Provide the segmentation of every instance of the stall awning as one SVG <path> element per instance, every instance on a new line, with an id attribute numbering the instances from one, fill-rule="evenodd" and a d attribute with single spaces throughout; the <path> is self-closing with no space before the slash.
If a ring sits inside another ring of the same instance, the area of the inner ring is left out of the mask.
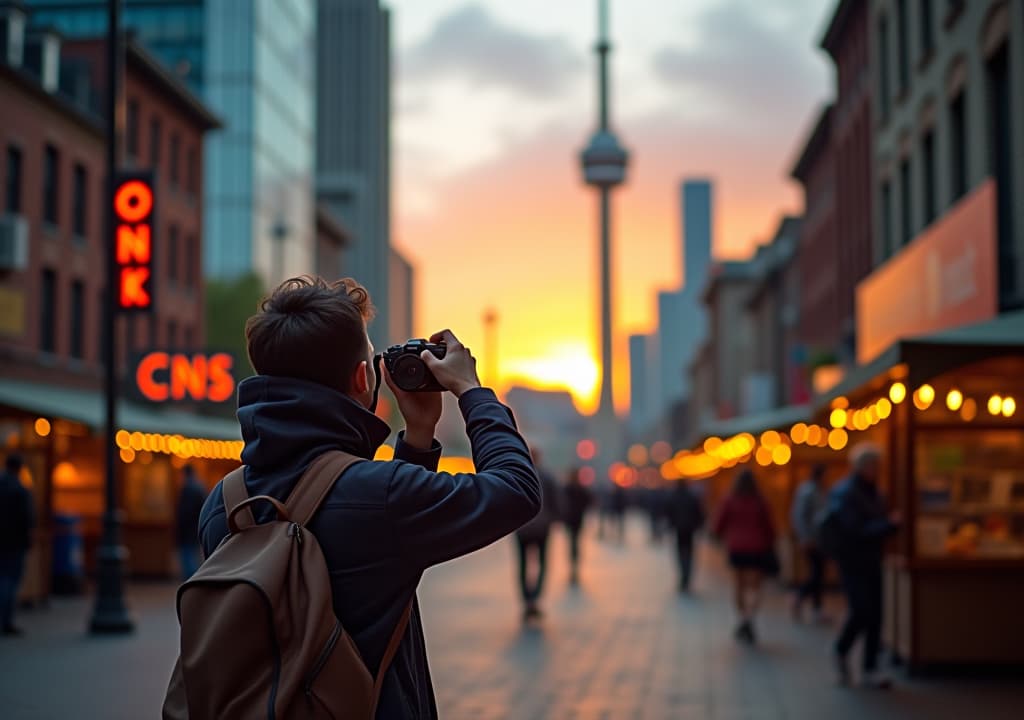
<path id="1" fill-rule="evenodd" d="M 768 430 L 789 429 L 793 424 L 809 421 L 811 414 L 811 408 L 806 405 L 795 405 L 776 408 L 771 410 L 708 423 L 701 426 L 700 434 L 703 438 L 715 436 L 725 438 L 744 433 L 756 434 Z"/>
<path id="2" fill-rule="evenodd" d="M 97 391 L 67 388 L 3 379 L 0 383 L 0 404 L 47 418 L 62 418 L 84 424 L 97 431 L 103 430 L 105 424 L 104 401 L 102 394 Z M 171 434 L 220 440 L 241 440 L 241 434 L 237 421 L 172 410 L 162 410 L 122 400 L 118 405 L 118 426 L 133 432 Z"/>
<path id="3" fill-rule="evenodd" d="M 917 386 L 937 376 L 964 366 L 1007 355 L 1024 354 L 1024 311 L 1002 315 L 990 321 L 939 331 L 926 335 L 900 339 L 872 361 L 852 369 L 839 384 L 827 392 L 815 398 L 815 407 L 820 408 L 826 406 L 835 398 L 852 393 L 898 366 L 905 365 L 907 369 L 907 382 L 912 386 Z"/>

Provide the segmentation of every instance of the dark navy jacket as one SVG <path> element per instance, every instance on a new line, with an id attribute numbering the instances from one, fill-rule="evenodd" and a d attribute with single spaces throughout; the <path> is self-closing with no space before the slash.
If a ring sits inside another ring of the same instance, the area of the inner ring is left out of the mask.
<path id="1" fill-rule="evenodd" d="M 426 568 L 480 549 L 517 529 L 539 511 L 541 499 L 538 477 L 511 413 L 490 390 L 481 388 L 464 393 L 459 402 L 473 451 L 476 474 L 436 473 L 442 447 L 435 441 L 432 450 L 417 451 L 398 438 L 393 462 L 357 462 L 343 473 L 310 525 L 324 552 L 331 579 L 335 613 L 356 644 L 371 671 L 376 672 L 389 639 Z M 238 415 L 245 444 L 242 456 L 249 495 L 266 494 L 284 500 L 308 465 L 323 452 L 336 448 L 369 460 L 390 433 L 388 425 L 343 394 L 317 384 L 289 378 L 255 376 L 239 384 Z M 437 718 L 418 604 L 414 604 L 410 625 L 384 682 L 377 719 Z M 205 553 L 210 554 L 227 533 L 222 491 L 218 483 L 204 505 L 200 521 L 200 536 Z M 257 520 L 269 518 L 270 509 L 257 509 Z"/>
<path id="2" fill-rule="evenodd" d="M 863 480 L 856 475 L 852 475 L 839 483 L 831 492 L 829 497 L 830 511 L 837 513 L 839 527 L 843 536 L 842 546 L 837 552 L 837 561 L 850 570 L 859 570 L 876 572 L 880 570 L 886 538 L 897 529 L 891 521 L 884 500 L 873 483 Z"/>

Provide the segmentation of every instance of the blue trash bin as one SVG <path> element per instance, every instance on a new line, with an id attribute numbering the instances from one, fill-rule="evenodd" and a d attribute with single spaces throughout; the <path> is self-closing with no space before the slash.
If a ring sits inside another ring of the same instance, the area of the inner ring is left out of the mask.
<path id="1" fill-rule="evenodd" d="M 84 585 L 83 539 L 81 531 L 81 517 L 68 514 L 58 514 L 53 517 L 54 538 L 53 545 L 53 576 L 52 588 L 54 593 L 66 595 L 81 593 Z"/>

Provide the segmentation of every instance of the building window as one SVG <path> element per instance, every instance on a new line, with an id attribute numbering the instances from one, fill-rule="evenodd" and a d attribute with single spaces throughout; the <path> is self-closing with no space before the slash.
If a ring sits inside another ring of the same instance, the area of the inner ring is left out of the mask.
<path id="1" fill-rule="evenodd" d="M 178 340 L 177 335 L 177 323 L 173 320 L 169 320 L 167 326 L 167 349 L 174 351 L 179 349 L 177 343 Z"/>
<path id="2" fill-rule="evenodd" d="M 907 92 L 909 84 L 909 33 L 907 11 L 907 0 L 897 0 L 897 10 L 898 76 L 898 93 L 901 97 Z"/>
<path id="3" fill-rule="evenodd" d="M 75 163 L 73 171 L 73 235 L 78 238 L 85 238 L 87 234 L 87 209 L 88 205 L 87 188 L 88 184 L 86 168 L 81 164 Z"/>
<path id="4" fill-rule="evenodd" d="M 153 116 L 150 122 L 149 143 L 149 155 L 150 165 L 154 170 L 159 167 L 161 152 L 162 132 L 161 121 L 159 117 Z"/>
<path id="5" fill-rule="evenodd" d="M 1010 81 L 1009 48 L 1005 42 L 986 62 L 987 94 L 987 116 L 989 120 L 989 172 L 996 182 L 997 206 L 999 293 L 1001 301 L 1011 303 L 1002 309 L 1010 309 L 1024 299 L 1017 296 L 1019 260 L 1014 240 L 1015 234 L 1013 200 L 1015 190 L 1013 172 L 1012 137 L 1013 132 Z"/>
<path id="6" fill-rule="evenodd" d="M 198 155 L 197 148 L 193 146 L 189 150 L 187 155 L 186 170 L 186 190 L 189 197 L 194 199 L 198 194 L 199 178 Z"/>
<path id="7" fill-rule="evenodd" d="M 54 353 L 56 348 L 56 273 L 52 269 L 43 269 L 41 276 L 40 303 L 40 350 L 47 353 Z"/>
<path id="8" fill-rule="evenodd" d="M 168 229 L 167 256 L 167 275 L 170 285 L 176 284 L 178 280 L 179 230 L 177 225 L 171 224 Z"/>
<path id="9" fill-rule="evenodd" d="M 952 192 L 951 205 L 967 193 L 968 159 L 965 92 L 961 91 L 951 102 L 949 106 L 951 175 Z"/>
<path id="10" fill-rule="evenodd" d="M 186 327 L 184 330 L 183 350 L 187 352 L 192 352 L 195 350 L 194 345 L 194 329 L 191 327 Z"/>
<path id="11" fill-rule="evenodd" d="M 882 185 L 881 190 L 882 207 L 881 228 L 883 259 L 887 259 L 893 255 L 894 251 L 892 239 L 892 194 L 890 181 L 886 180 Z"/>
<path id="12" fill-rule="evenodd" d="M 901 245 L 906 245 L 910 243 L 913 237 L 912 216 L 912 189 L 911 184 L 910 161 L 909 157 L 903 159 L 900 165 L 901 199 L 900 209 L 901 211 L 901 234 L 900 239 Z"/>
<path id="13" fill-rule="evenodd" d="M 6 169 L 5 208 L 9 214 L 19 214 L 21 210 L 22 166 L 22 151 L 17 147 L 10 144 L 7 148 Z"/>
<path id="14" fill-rule="evenodd" d="M 70 315 L 71 319 L 70 354 L 72 358 L 80 359 L 84 358 L 84 283 L 80 280 L 76 280 L 72 283 L 71 292 Z"/>
<path id="15" fill-rule="evenodd" d="M 923 58 L 927 58 L 934 50 L 933 7 L 932 0 L 920 0 L 919 8 L 920 14 L 920 28 L 921 54 Z"/>
<path id="16" fill-rule="evenodd" d="M 924 202 L 924 223 L 927 227 L 933 222 L 937 213 L 935 167 L 934 130 L 930 129 L 924 134 L 922 140 L 923 178 Z"/>
<path id="17" fill-rule="evenodd" d="M 883 15 L 878 20 L 879 85 L 880 105 L 881 117 L 883 122 L 888 119 L 891 103 L 891 93 L 890 84 L 888 19 Z"/>
<path id="18" fill-rule="evenodd" d="M 170 165 L 170 171 L 169 175 L 171 188 L 176 188 L 179 186 L 180 174 L 179 176 L 180 166 L 180 136 L 176 133 L 172 133 L 170 137 L 169 161 Z"/>
<path id="19" fill-rule="evenodd" d="M 137 159 L 139 155 L 139 105 L 137 100 L 133 99 L 129 99 L 127 103 L 126 132 L 126 151 L 128 156 L 133 159 Z"/>
<path id="20" fill-rule="evenodd" d="M 58 222 L 58 184 L 59 162 L 59 152 L 54 146 L 47 144 L 44 150 L 43 183 L 43 218 L 45 222 L 55 226 Z"/>
<path id="21" fill-rule="evenodd" d="M 185 240 L 184 249 L 184 262 L 183 279 L 185 287 L 192 289 L 196 286 L 196 277 L 197 245 L 196 235 L 188 235 Z"/>

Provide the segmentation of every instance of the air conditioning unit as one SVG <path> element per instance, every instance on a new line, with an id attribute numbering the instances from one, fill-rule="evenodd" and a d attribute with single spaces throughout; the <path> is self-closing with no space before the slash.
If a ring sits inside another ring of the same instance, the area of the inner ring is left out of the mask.
<path id="1" fill-rule="evenodd" d="M 20 215 L 6 214 L 0 216 L 0 270 L 9 271 L 16 271 L 25 270 L 28 265 L 28 223 L 25 217 Z"/>

